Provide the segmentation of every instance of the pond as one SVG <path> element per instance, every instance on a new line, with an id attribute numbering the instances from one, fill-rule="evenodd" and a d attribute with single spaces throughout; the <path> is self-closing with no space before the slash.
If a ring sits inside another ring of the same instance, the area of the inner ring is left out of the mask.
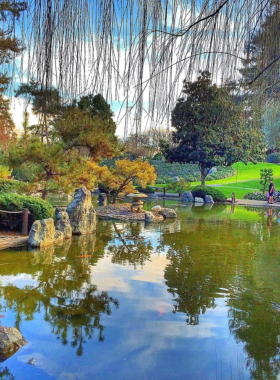
<path id="1" fill-rule="evenodd" d="M 42 251 L 2 251 L 0 255 L 1 307 L 1 325 L 17 327 L 29 343 L 0 365 L 0 378 L 10 380 L 50 379 L 65 380 L 118 379 L 280 379 L 280 220 L 279 211 L 215 205 L 211 210 L 204 207 L 176 206 L 178 220 L 155 225 L 146 225 L 141 222 L 127 223 L 99 221 L 97 235 L 76 237 L 60 247 L 50 247 Z M 35 358 L 35 365 L 27 364 L 31 358 Z"/>

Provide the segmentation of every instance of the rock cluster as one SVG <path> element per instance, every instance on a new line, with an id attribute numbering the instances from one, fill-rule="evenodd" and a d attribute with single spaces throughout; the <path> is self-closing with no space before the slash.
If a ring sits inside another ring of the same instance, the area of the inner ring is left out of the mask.
<path id="1" fill-rule="evenodd" d="M 96 214 L 91 202 L 91 194 L 84 186 L 76 192 L 74 200 L 71 202 L 66 211 L 61 210 L 57 210 L 56 215 L 56 225 L 54 225 L 54 221 L 52 218 L 34 221 L 29 234 L 28 244 L 32 247 L 37 248 L 42 248 L 54 244 L 62 243 L 64 239 L 69 239 L 74 234 L 81 235 L 90 233 L 96 230 Z"/>
<path id="2" fill-rule="evenodd" d="M 200 197 L 196 197 L 194 198 L 191 192 L 192 191 L 187 191 L 182 194 L 182 201 L 184 202 L 201 203 L 214 204 L 214 201 L 212 196 L 210 195 L 205 195 L 205 197 L 204 199 Z"/>

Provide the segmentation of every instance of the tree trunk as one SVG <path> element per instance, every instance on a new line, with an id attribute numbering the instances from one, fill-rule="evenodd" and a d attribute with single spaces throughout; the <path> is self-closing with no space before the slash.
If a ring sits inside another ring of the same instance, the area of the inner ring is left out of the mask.
<path id="1" fill-rule="evenodd" d="M 42 199 L 45 200 L 47 196 L 48 192 L 47 188 L 45 187 L 42 192 Z"/>
<path id="2" fill-rule="evenodd" d="M 205 179 L 209 171 L 209 170 L 203 167 L 200 168 L 201 176 L 201 185 L 205 186 Z"/>

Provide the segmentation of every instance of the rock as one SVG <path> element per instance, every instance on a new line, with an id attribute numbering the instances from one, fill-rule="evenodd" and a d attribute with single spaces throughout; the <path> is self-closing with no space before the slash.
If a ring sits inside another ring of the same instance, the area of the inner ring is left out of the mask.
<path id="1" fill-rule="evenodd" d="M 204 203 L 204 199 L 199 197 L 195 197 L 195 203 L 202 203 L 203 204 Z"/>
<path id="2" fill-rule="evenodd" d="M 75 195 L 74 199 L 70 204 L 67 209 L 67 211 L 72 229 L 72 233 L 76 235 L 80 235 L 90 233 L 96 230 L 96 214 L 91 202 L 91 193 L 85 187 L 81 187 L 83 188 L 78 189 Z"/>
<path id="3" fill-rule="evenodd" d="M 108 201 L 107 196 L 105 193 L 100 193 L 98 198 L 99 204 L 100 207 L 105 206 L 107 206 Z"/>
<path id="4" fill-rule="evenodd" d="M 64 238 L 64 234 L 60 231 L 56 230 L 58 231 L 55 231 L 54 239 L 54 243 L 56 244 L 60 244 L 63 243 Z"/>
<path id="5" fill-rule="evenodd" d="M 35 360 L 36 359 L 32 358 L 30 360 L 29 358 L 28 364 L 33 365 L 35 365 Z"/>
<path id="6" fill-rule="evenodd" d="M 212 174 L 217 172 L 217 168 L 216 167 L 212 167 L 209 172 L 208 174 Z"/>
<path id="7" fill-rule="evenodd" d="M 173 179 L 173 183 L 180 181 L 180 177 L 178 176 L 174 176 Z"/>
<path id="8" fill-rule="evenodd" d="M 64 239 L 68 239 L 72 237 L 72 228 L 70 222 L 68 213 L 64 211 L 60 211 L 56 216 L 57 219 L 55 228 L 56 228 L 57 231 L 61 231 L 63 233 L 64 237 Z"/>
<path id="9" fill-rule="evenodd" d="M 163 220 L 164 219 L 163 216 L 159 215 L 155 215 L 154 213 L 147 211 L 145 213 L 145 222 L 153 223 L 155 222 L 159 222 Z"/>
<path id="10" fill-rule="evenodd" d="M 177 214 L 176 214 L 175 210 L 174 210 L 170 208 L 163 208 L 163 209 L 158 212 L 158 213 L 164 217 L 164 219 L 171 218 L 177 218 Z"/>
<path id="11" fill-rule="evenodd" d="M 206 195 L 205 198 L 205 203 L 210 204 L 214 204 L 214 201 L 212 196 L 210 195 Z"/>
<path id="12" fill-rule="evenodd" d="M 191 192 L 192 191 L 187 191 L 183 193 L 182 196 L 182 200 L 186 202 L 194 202 L 194 198 Z"/>
<path id="13" fill-rule="evenodd" d="M 151 210 L 152 211 L 160 211 L 162 209 L 160 205 L 155 205 L 157 206 L 152 207 Z"/>
<path id="14" fill-rule="evenodd" d="M 44 247 L 50 245 L 54 243 L 55 235 L 55 231 L 54 222 L 52 218 L 48 218 L 50 219 L 39 220 L 35 221 L 32 226 L 29 235 L 28 244 L 32 247 Z"/>
<path id="15" fill-rule="evenodd" d="M 16 328 L 0 326 L 0 347 L 1 361 L 5 360 L 18 350 L 20 347 L 24 346 L 27 342 L 26 340 Z"/>

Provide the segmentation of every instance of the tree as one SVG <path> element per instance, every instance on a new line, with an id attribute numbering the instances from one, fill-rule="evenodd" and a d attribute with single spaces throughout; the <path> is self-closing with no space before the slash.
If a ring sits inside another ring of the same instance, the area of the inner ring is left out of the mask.
<path id="1" fill-rule="evenodd" d="M 190 82 L 184 81 L 183 93 L 186 94 L 186 98 L 180 98 L 172 112 L 172 125 L 175 130 L 172 136 L 175 147 L 171 148 L 167 142 L 162 145 L 163 153 L 168 161 L 172 162 L 191 163 L 198 163 L 201 174 L 201 184 L 205 185 L 205 178 L 213 166 L 221 165 L 228 166 L 240 160 L 246 163 L 249 161 L 255 161 L 261 156 L 262 150 L 261 139 L 262 135 L 260 130 L 252 126 L 243 116 L 244 114 L 241 106 L 237 106 L 230 95 L 231 89 L 230 85 L 225 84 L 220 87 L 211 83 L 209 72 L 205 71 L 198 78 L 196 82 Z"/>
<path id="2" fill-rule="evenodd" d="M 65 106 L 61 105 L 61 100 L 56 89 L 44 96 L 44 91 L 39 88 L 37 84 L 22 85 L 17 94 L 29 97 L 35 111 L 45 115 L 43 124 L 31 128 L 26 126 L 24 135 L 10 148 L 8 162 L 15 170 L 24 167 L 32 168 L 32 175 L 28 177 L 40 185 L 38 191 L 42 191 L 42 197 L 45 198 L 49 192 L 61 190 L 67 193 L 71 192 L 77 187 L 84 185 L 90 189 L 94 187 L 97 179 L 94 173 L 98 172 L 96 163 L 103 158 L 110 158 L 117 153 L 118 141 L 115 135 L 116 126 L 108 112 L 106 116 L 93 115 L 91 109 L 79 109 L 75 102 Z M 95 97 L 89 97 L 90 101 Z M 103 97 L 103 108 L 105 101 Z M 100 102 L 101 95 L 98 98 Z"/>
<path id="3" fill-rule="evenodd" d="M 268 169 L 264 168 L 266 169 L 260 169 L 260 175 L 261 181 L 260 179 L 261 188 L 260 190 L 265 194 L 268 188 L 268 184 L 271 179 L 272 182 L 273 178 L 273 171 L 272 169 Z"/>
<path id="4" fill-rule="evenodd" d="M 120 195 L 124 195 L 134 191 L 135 189 L 135 183 L 139 184 L 145 189 L 148 183 L 153 184 L 155 183 L 156 176 L 155 172 L 154 167 L 150 165 L 148 161 L 143 161 L 140 159 L 133 161 L 126 159 L 123 160 L 117 160 L 115 163 L 115 167 L 110 170 L 105 165 L 100 173 L 99 180 L 99 187 L 109 194 L 113 193 L 113 203 L 116 203 L 117 197 Z"/>

